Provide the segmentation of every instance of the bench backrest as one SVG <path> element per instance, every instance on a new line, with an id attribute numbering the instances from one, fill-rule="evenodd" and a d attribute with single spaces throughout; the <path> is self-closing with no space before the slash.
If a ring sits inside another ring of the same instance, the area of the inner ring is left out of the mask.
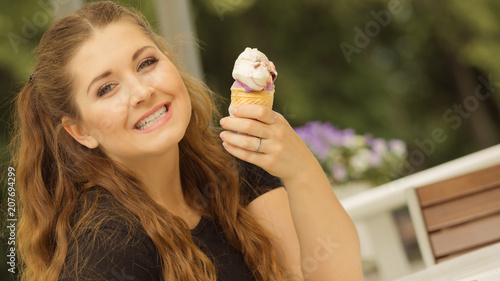
<path id="1" fill-rule="evenodd" d="M 424 186 L 419 187 L 409 191 L 409 207 L 419 243 L 425 263 L 430 265 L 500 241 L 500 165 L 494 166 Z"/>

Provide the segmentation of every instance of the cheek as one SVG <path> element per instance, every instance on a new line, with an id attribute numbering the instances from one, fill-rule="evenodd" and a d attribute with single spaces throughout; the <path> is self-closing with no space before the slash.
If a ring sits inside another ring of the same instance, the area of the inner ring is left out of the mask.
<path id="1" fill-rule="evenodd" d="M 120 89 L 121 93 L 118 95 L 116 97 L 111 103 L 108 109 L 112 114 L 124 114 L 128 109 L 129 103 L 126 98 L 124 98 L 128 93 L 127 94 L 127 89 Z"/>
<path id="2" fill-rule="evenodd" d="M 160 69 L 154 69 L 156 70 L 147 73 L 143 78 L 145 83 L 155 88 L 157 88 L 168 83 L 170 78 L 166 70 Z"/>
<path id="3" fill-rule="evenodd" d="M 177 69 L 174 65 L 169 62 L 164 60 L 158 64 L 158 65 L 154 70 L 147 73 L 144 78 L 147 83 L 152 86 L 158 89 L 162 89 L 168 91 L 176 90 L 176 93 L 180 88 L 185 88 L 184 83 Z"/>
<path id="4" fill-rule="evenodd" d="M 109 134 L 113 132 L 116 128 L 116 123 L 114 122 L 109 118 L 103 118 L 99 121 L 98 125 L 98 129 L 102 131 L 105 134 Z"/>
<path id="5" fill-rule="evenodd" d="M 99 112 L 101 113 L 91 115 L 91 118 L 87 118 L 88 122 L 86 122 L 89 126 L 90 130 L 90 134 L 95 138 L 101 143 L 105 141 L 114 133 L 117 127 L 117 122 L 113 119 L 113 115 L 111 110 L 107 111 L 104 110 Z"/>
<path id="6" fill-rule="evenodd" d="M 174 71 L 177 72 L 176 70 L 172 68 L 164 61 L 160 61 L 153 69 L 141 75 L 143 82 L 148 85 L 155 88 L 162 88 L 172 84 L 172 83 L 176 81 L 171 81 L 176 78 Z"/>

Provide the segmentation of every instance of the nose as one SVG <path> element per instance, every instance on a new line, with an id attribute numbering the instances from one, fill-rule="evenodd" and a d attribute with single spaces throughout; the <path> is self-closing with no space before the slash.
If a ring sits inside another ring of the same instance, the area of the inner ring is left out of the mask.
<path id="1" fill-rule="evenodd" d="M 135 83 L 132 84 L 132 90 L 130 98 L 130 104 L 133 108 L 137 106 L 141 103 L 146 101 L 150 99 L 154 92 L 154 88 L 147 84 L 137 79 L 135 79 Z"/>

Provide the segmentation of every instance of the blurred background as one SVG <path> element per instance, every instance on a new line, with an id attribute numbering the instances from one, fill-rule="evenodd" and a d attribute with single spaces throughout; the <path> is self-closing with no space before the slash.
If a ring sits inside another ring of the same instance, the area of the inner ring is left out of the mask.
<path id="1" fill-rule="evenodd" d="M 226 115 L 232 81 L 231 74 L 235 58 L 247 47 L 259 48 L 275 63 L 278 72 L 274 109 L 284 115 L 293 126 L 301 126 L 311 121 L 328 122 L 341 129 L 349 129 L 378 138 L 403 140 L 406 144 L 408 158 L 411 168 L 408 173 L 419 171 L 500 143 L 500 44 L 500 2 L 493 0 L 464 1 L 456 0 L 435 1 L 383 0 L 332 1 L 328 0 L 268 1 L 248 0 L 194 0 L 188 4 L 190 18 L 183 19 L 193 24 L 189 32 L 171 35 L 172 42 L 183 42 L 198 38 L 201 72 L 195 74 L 204 79 L 211 89 L 226 99 L 220 110 Z M 7 172 L 9 151 L 6 147 L 12 122 L 11 116 L 12 102 L 16 94 L 27 81 L 32 69 L 36 45 L 45 29 L 49 26 L 58 3 L 67 3 L 71 0 L 0 0 L 0 122 L 1 172 L 4 179 Z M 154 0 L 137 1 L 115 1 L 133 7 L 143 12 L 157 30 L 171 12 L 161 8 L 161 2 L 177 2 Z M 4 254 L 0 254 L 0 281 L 14 276 L 8 273 Z M 2 215 L 6 210 L 6 182 L 2 181 Z M 5 253 L 7 231 L 2 224 L 1 253 Z M 179 45 L 173 45 L 178 52 L 186 51 Z"/>

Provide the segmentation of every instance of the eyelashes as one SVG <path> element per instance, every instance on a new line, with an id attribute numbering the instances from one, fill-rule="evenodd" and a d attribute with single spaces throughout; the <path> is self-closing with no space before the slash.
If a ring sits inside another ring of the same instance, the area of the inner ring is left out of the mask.
<path id="1" fill-rule="evenodd" d="M 106 94 L 111 91 L 115 86 L 116 88 L 116 84 L 108 83 L 110 84 L 106 84 L 99 89 L 97 93 L 97 96 L 100 97 Z"/>
<path id="2" fill-rule="evenodd" d="M 158 59 L 153 57 L 149 58 L 148 58 L 142 61 L 139 66 L 137 70 L 139 71 L 146 67 L 156 63 L 158 62 Z"/>
<path id="3" fill-rule="evenodd" d="M 154 57 L 150 57 L 140 62 L 140 63 L 137 69 L 137 73 L 144 69 L 152 65 L 156 64 L 159 60 L 159 59 Z M 108 83 L 99 88 L 99 89 L 97 93 L 97 97 L 100 97 L 108 93 L 114 89 L 117 85 L 116 83 Z"/>

